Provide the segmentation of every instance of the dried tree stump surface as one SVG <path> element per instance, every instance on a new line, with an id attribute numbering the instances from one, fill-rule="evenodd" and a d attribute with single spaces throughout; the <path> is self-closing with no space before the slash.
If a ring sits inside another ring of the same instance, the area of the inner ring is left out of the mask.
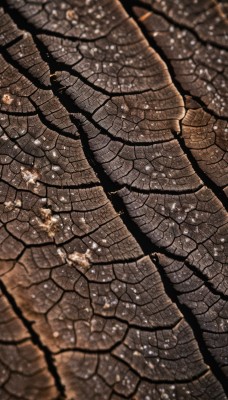
<path id="1" fill-rule="evenodd" d="M 228 363 L 227 196 L 228 90 L 228 2 L 213 0 L 1 0 L 0 7 L 0 153 L 1 161 L 0 224 L 0 399 L 47 400 L 167 400 L 227 400 Z"/>

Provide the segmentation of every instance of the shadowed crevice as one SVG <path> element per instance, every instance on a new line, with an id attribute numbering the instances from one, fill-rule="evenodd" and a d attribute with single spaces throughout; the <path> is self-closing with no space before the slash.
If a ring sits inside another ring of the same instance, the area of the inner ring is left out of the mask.
<path id="1" fill-rule="evenodd" d="M 213 111 L 209 110 L 204 102 L 199 98 L 195 96 L 192 96 L 190 92 L 185 90 L 180 83 L 175 77 L 175 72 L 173 67 L 170 61 L 165 54 L 161 47 L 157 45 L 156 41 L 149 35 L 146 29 L 134 13 L 132 8 L 135 4 L 130 3 L 124 0 L 121 0 L 121 2 L 129 14 L 134 20 L 151 47 L 157 52 L 166 65 L 169 73 L 172 79 L 174 85 L 185 102 L 185 96 L 187 95 L 198 102 L 202 109 L 205 109 L 207 113 L 216 118 L 227 121 L 226 117 L 217 116 Z M 192 167 L 196 173 L 204 183 L 206 187 L 213 191 L 214 195 L 219 199 L 225 209 L 228 210 L 227 197 L 222 189 L 217 186 L 202 169 L 199 165 L 189 149 L 188 149 L 182 136 L 182 120 L 179 121 L 181 132 L 179 133 L 173 132 L 174 138 L 178 140 L 179 145 L 190 162 Z M 140 6 L 152 11 L 150 6 L 146 8 L 139 2 Z M 172 21 L 173 25 L 175 23 Z"/>
<path id="2" fill-rule="evenodd" d="M 129 15 L 131 15 L 133 7 L 137 7 L 142 8 L 163 18 L 169 23 L 173 25 L 181 30 L 186 30 L 192 34 L 196 39 L 198 41 L 202 44 L 205 45 L 209 44 L 215 48 L 219 49 L 220 50 L 224 50 L 228 48 L 226 46 L 220 45 L 212 40 L 205 40 L 192 28 L 191 27 L 173 19 L 169 16 L 163 12 L 159 10 L 153 8 L 152 5 L 145 3 L 139 0 L 131 0 L 130 2 L 127 0 L 118 0 L 123 6 L 125 8 Z M 211 8 L 215 7 L 211 4 Z M 137 20 L 137 24 L 139 23 Z"/>
<path id="3" fill-rule="evenodd" d="M 180 301 L 177 294 L 176 290 L 174 289 L 171 281 L 165 272 L 163 267 L 160 264 L 157 255 L 153 255 L 151 258 L 155 264 L 160 274 L 165 290 L 169 297 L 177 306 L 183 315 L 186 321 L 192 329 L 193 334 L 198 345 L 201 353 L 203 357 L 204 361 L 211 369 L 211 370 L 217 379 L 222 385 L 225 392 L 227 395 L 228 389 L 227 378 L 224 373 L 219 366 L 217 362 L 211 354 L 206 345 L 201 328 L 196 318 L 191 309 Z"/>
<path id="4" fill-rule="evenodd" d="M 187 157 L 191 165 L 195 172 L 200 178 L 208 189 L 212 191 L 216 198 L 221 202 L 223 206 L 226 211 L 228 210 L 228 205 L 227 198 L 223 190 L 216 185 L 203 170 L 202 170 L 192 154 L 189 148 L 187 147 L 183 138 L 175 132 L 173 132 L 174 137 L 177 139 L 180 146 L 184 153 Z M 180 120 L 180 125 L 182 128 L 182 123 Z"/>
<path id="5" fill-rule="evenodd" d="M 59 392 L 60 396 L 55 400 L 60 400 L 66 398 L 65 393 L 65 388 L 61 381 L 61 379 L 59 375 L 53 359 L 53 356 L 51 352 L 48 347 L 43 344 L 39 336 L 36 332 L 33 327 L 33 322 L 28 320 L 27 320 L 19 306 L 17 305 L 16 301 L 12 295 L 7 289 L 5 285 L 1 279 L 0 281 L 0 288 L 3 294 L 7 299 L 13 310 L 23 324 L 26 329 L 30 334 L 32 343 L 41 350 L 44 356 L 48 369 L 54 380 L 56 387 Z"/>
<path id="6" fill-rule="evenodd" d="M 37 87 L 43 90 L 50 90 L 51 86 L 42 84 L 39 79 L 35 77 L 27 70 L 21 66 L 19 62 L 13 59 L 8 50 L 8 48 L 15 44 L 23 38 L 23 36 L 21 35 L 14 41 L 10 43 L 6 46 L 0 46 L 0 51 L 2 56 L 6 62 L 10 64 L 14 68 L 22 75 L 26 77 L 30 81 L 34 82 Z"/>
<path id="7" fill-rule="evenodd" d="M 17 346 L 27 342 L 31 339 L 27 337 L 19 340 L 0 340 L 0 345 L 3 346 Z"/>

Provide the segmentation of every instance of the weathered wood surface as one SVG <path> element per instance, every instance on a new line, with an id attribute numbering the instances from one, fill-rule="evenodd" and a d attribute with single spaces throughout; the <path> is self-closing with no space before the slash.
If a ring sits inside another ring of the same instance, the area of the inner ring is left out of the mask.
<path id="1" fill-rule="evenodd" d="M 227 98 L 228 56 L 227 2 L 212 0 L 145 0 L 139 1 L 97 0 L 2 0 L 0 4 L 0 148 L 1 166 L 0 211 L 0 400 L 20 399 L 117 400 L 123 399 L 148 400 L 167 399 L 227 400 L 228 351 L 227 266 L 227 180 L 228 105 Z"/>

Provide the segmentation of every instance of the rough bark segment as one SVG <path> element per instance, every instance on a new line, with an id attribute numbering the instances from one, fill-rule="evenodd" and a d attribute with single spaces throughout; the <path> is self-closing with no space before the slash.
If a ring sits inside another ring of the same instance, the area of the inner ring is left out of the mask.
<path id="1" fill-rule="evenodd" d="M 144 10 L 140 8 L 134 8 L 134 12 L 145 27 L 147 33 L 166 56 L 173 68 L 175 73 L 175 78 L 180 84 L 186 92 L 198 98 L 211 110 L 218 116 L 228 116 L 227 101 L 227 93 L 226 89 L 227 81 L 227 50 L 224 48 L 217 48 L 216 45 L 203 41 L 195 35 L 194 30 L 198 31 L 196 25 L 193 30 L 183 29 L 183 26 L 177 26 L 171 21 L 166 19 L 166 14 L 156 14 L 156 9 L 159 8 L 158 3 L 152 1 L 148 8 L 152 7 L 152 11 Z M 213 32 L 212 36 L 213 41 L 216 37 Z M 204 33 L 212 33 L 206 29 Z M 153 7 L 155 7 L 155 13 L 153 13 Z M 191 23 L 191 18 L 187 21 Z"/>
<path id="2" fill-rule="evenodd" d="M 74 396 L 77 392 L 78 398 L 85 399 L 99 399 L 100 393 L 105 400 L 111 398 L 115 399 L 132 398 L 143 400 L 147 397 L 152 399 L 161 398 L 167 399 L 167 397 L 192 399 L 196 397 L 205 399 L 214 398 L 224 399 L 223 395 L 219 393 L 220 390 L 210 373 L 206 373 L 201 377 L 190 382 L 187 381 L 183 383 L 176 382 L 175 385 L 171 382 L 162 383 L 145 381 L 133 371 L 130 365 L 121 363 L 118 358 L 107 355 L 94 355 L 88 354 L 67 352 L 56 357 L 60 370 L 63 371 L 63 365 L 67 365 L 67 374 L 64 378 L 64 382 L 70 395 Z"/>
<path id="3" fill-rule="evenodd" d="M 133 188 L 141 192 L 156 191 L 175 192 L 196 191 L 203 183 L 195 173 L 189 161 L 180 147 L 176 139 L 164 140 L 161 139 L 154 143 L 140 143 L 140 146 L 136 143 L 126 140 L 120 141 L 100 130 L 92 128 L 90 124 L 85 124 L 84 127 L 90 140 L 89 143 L 95 157 L 99 162 L 107 174 L 113 181 L 118 182 L 119 185 Z"/>
<path id="4" fill-rule="evenodd" d="M 204 275 L 196 275 L 195 271 L 186 263 L 175 261 L 159 254 L 159 263 L 163 266 L 175 289 L 177 291 L 180 302 L 184 304 L 194 313 L 201 328 L 208 347 L 221 367 L 226 371 L 227 369 L 227 360 L 226 355 L 228 350 L 227 335 L 227 311 L 228 313 L 226 298 L 219 292 L 218 287 L 213 288 L 209 280 L 204 281 Z"/>
<path id="5" fill-rule="evenodd" d="M 224 251 L 224 245 L 226 241 L 227 224 L 226 219 L 226 214 L 220 203 L 215 200 L 209 190 L 202 188 L 194 194 L 176 195 L 146 194 L 130 192 L 127 188 L 122 190 L 122 194 L 126 203 L 130 214 L 142 231 L 158 246 L 163 248 L 173 254 L 186 259 L 198 269 L 204 272 L 208 279 L 212 280 L 214 286 L 219 288 L 225 294 L 227 294 L 227 282 L 224 278 L 227 274 L 227 255 Z"/>
<path id="6" fill-rule="evenodd" d="M 226 158 L 227 144 L 227 90 L 227 51 L 224 43 L 220 42 L 221 47 L 216 47 L 216 43 L 209 43 L 196 36 L 197 24 L 191 29 L 187 26 L 192 23 L 187 19 L 185 28 L 175 20 L 175 14 L 172 7 L 168 13 L 164 5 L 162 12 L 157 3 L 148 1 L 148 8 L 134 7 L 133 12 L 139 22 L 145 29 L 148 38 L 159 50 L 170 65 L 176 83 L 181 92 L 186 95 L 186 106 L 189 110 L 183 120 L 182 133 L 186 145 L 191 151 L 193 156 L 199 165 L 213 182 L 227 192 L 227 162 Z M 221 17 L 220 5 L 212 6 L 213 12 L 217 12 L 218 23 Z M 211 35 L 212 31 L 204 29 L 204 34 Z M 215 40 L 214 33 L 210 39 Z M 190 6 L 186 12 L 192 11 Z M 213 25 L 213 19 L 211 19 L 211 28 Z M 178 7 L 177 2 L 173 7 Z M 192 101 L 191 95 L 196 101 Z"/>
<path id="7" fill-rule="evenodd" d="M 228 137 L 227 133 L 228 133 L 227 121 L 217 119 L 212 116 L 201 109 L 194 109 L 188 111 L 183 121 L 183 135 L 186 144 L 201 167 L 211 179 L 227 193 L 228 178 L 227 143 Z"/>
<path id="8" fill-rule="evenodd" d="M 154 0 L 142 0 L 142 3 L 152 5 L 156 10 L 160 11 L 163 15 L 168 17 L 178 25 L 191 29 L 198 35 L 199 39 L 206 42 L 209 41 L 221 47 L 227 47 L 227 23 L 226 6 L 215 0 L 210 1 L 206 0 L 200 1 L 196 0 L 193 4 L 191 0 L 185 0 L 181 2 L 168 0 L 164 0 L 163 2 L 157 2 Z"/>
<path id="9" fill-rule="evenodd" d="M 52 399 L 56 398 L 58 392 L 54 385 L 54 381 L 47 367 L 46 362 L 42 353 L 33 342 L 26 328 L 18 316 L 14 312 L 6 297 L 0 291 L 0 309 L 1 313 L 0 322 L 0 391 L 1 400 L 22 398 L 27 400 L 41 398 Z"/>
<path id="10" fill-rule="evenodd" d="M 225 190 L 226 180 L 224 176 L 226 144 L 226 94 L 224 90 L 226 51 L 221 32 L 224 28 L 224 7 L 206 2 L 191 7 L 187 1 L 173 3 L 173 12 L 168 3 L 144 2 L 121 3 L 116 0 L 87 1 L 4 0 L 0 16 L 0 107 L 1 201 L 0 208 L 1 288 L 4 296 L 0 298 L 0 306 L 4 312 L 0 323 L 3 327 L 0 340 L 0 360 L 7 368 L 7 378 L 3 372 L 2 399 L 22 397 L 26 399 L 124 399 L 226 399 L 227 351 L 226 335 L 227 297 L 227 215 L 225 211 Z M 192 68 L 191 78 L 183 71 L 188 66 Z M 196 144 L 198 135 L 203 136 L 200 147 Z M 214 57 L 221 59 L 211 69 Z M 204 16 L 197 17 L 201 10 L 207 10 Z M 193 56 L 192 66 L 185 62 Z M 196 16 L 196 23 L 187 20 Z M 207 65 L 201 67 L 203 56 Z"/>

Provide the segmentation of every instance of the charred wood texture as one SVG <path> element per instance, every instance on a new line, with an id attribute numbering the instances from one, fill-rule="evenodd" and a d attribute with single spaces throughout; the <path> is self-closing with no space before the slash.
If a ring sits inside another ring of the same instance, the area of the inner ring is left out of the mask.
<path id="1" fill-rule="evenodd" d="M 228 179 L 227 155 L 228 129 L 227 123 L 228 35 L 227 2 L 212 0 L 52 0 L 2 0 L 0 4 L 0 245 L 0 400 L 118 400 L 123 399 L 146 400 L 226 400 L 228 375 L 227 187 Z"/>

